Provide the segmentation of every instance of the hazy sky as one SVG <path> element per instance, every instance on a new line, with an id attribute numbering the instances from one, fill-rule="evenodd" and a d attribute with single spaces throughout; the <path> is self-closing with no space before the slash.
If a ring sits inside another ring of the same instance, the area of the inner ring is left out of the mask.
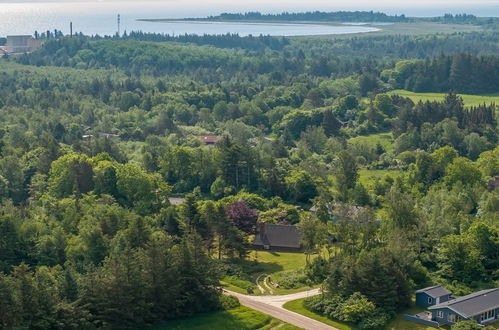
<path id="1" fill-rule="evenodd" d="M 197 3 L 205 5 L 208 3 L 212 4 L 231 5 L 235 7 L 241 5 L 255 4 L 278 5 L 317 5 L 322 7 L 327 6 L 333 7 L 338 6 L 342 7 L 347 6 L 364 6 L 368 7 L 379 6 L 386 6 L 391 5 L 399 7 L 408 6 L 406 7 L 423 6 L 466 6 L 499 5 L 499 0 L 410 0 L 351 0 L 347 1 L 329 0 L 270 0 L 248 0 L 244 1 L 224 0 L 202 0 L 198 1 L 186 0 L 147 0 L 147 2 L 170 2 L 180 3 L 184 2 L 189 3 Z M 44 2 L 128 2 L 140 3 L 144 1 L 132 0 L 49 0 L 0 0 L 0 3 L 13 3 L 22 2 L 27 3 L 31 2 L 35 3 Z"/>
<path id="2" fill-rule="evenodd" d="M 381 11 L 391 14 L 404 14 L 417 16 L 440 15 L 447 13 L 470 13 L 481 16 L 499 16 L 499 0 L 49 0 L 0 0 L 0 3 L 21 3 L 25 4 L 58 3 L 64 3 L 66 6 L 77 3 L 81 4 L 88 3 L 100 4 L 107 7 L 111 6 L 122 7 L 140 6 L 144 8 L 164 6 L 169 8 L 180 7 L 186 10 L 190 9 L 192 13 L 205 14 L 203 13 L 216 14 L 222 12 L 236 12 L 255 11 L 275 13 L 285 11 L 300 11 L 319 10 L 326 11 L 349 10 L 368 10 Z"/>

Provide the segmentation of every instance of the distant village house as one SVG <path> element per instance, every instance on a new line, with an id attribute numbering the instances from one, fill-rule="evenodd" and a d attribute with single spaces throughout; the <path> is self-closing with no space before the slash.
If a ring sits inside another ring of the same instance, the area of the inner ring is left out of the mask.
<path id="1" fill-rule="evenodd" d="M 194 135 L 194 137 L 206 145 L 214 145 L 219 141 L 220 137 L 221 136 L 209 135 Z"/>

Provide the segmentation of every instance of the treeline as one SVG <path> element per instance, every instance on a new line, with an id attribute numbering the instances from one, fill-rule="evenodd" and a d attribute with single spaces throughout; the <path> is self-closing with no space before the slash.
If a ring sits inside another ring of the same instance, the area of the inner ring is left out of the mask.
<path id="1" fill-rule="evenodd" d="M 393 71 L 388 71 L 387 74 L 389 81 L 394 88 L 401 88 L 417 92 L 443 92 L 454 91 L 459 93 L 474 94 L 493 93 L 499 91 L 499 58 L 494 56 L 476 56 L 465 53 L 448 56 L 441 55 L 435 58 L 422 61 L 405 61 L 398 63 Z"/>
<path id="2" fill-rule="evenodd" d="M 285 37 L 255 36 L 242 37 L 237 34 L 233 34 L 229 33 L 220 35 L 198 35 L 194 34 L 174 35 L 155 33 L 146 33 L 139 31 L 133 31 L 129 33 L 125 33 L 121 36 L 105 37 L 93 36 L 91 40 L 107 39 L 111 38 L 113 39 L 142 41 L 163 42 L 167 42 L 190 43 L 198 45 L 210 45 L 219 48 L 240 48 L 250 50 L 262 50 L 268 48 L 274 50 L 282 50 L 285 46 L 289 44 L 289 40 Z"/>
<path id="3" fill-rule="evenodd" d="M 264 52 L 259 51 L 251 52 L 234 49 L 223 49 L 205 46 L 183 45 L 151 42 L 107 40 L 92 41 L 85 38 L 68 38 L 49 41 L 40 49 L 33 53 L 24 55 L 15 59 L 19 63 L 40 66 L 66 66 L 84 69 L 108 68 L 120 68 L 130 75 L 140 75 L 145 73 L 156 76 L 179 74 L 193 76 L 206 82 L 217 82 L 221 80 L 225 80 L 234 75 L 242 76 L 238 79 L 248 80 L 255 79 L 257 75 L 270 74 L 270 79 L 281 81 L 292 80 L 292 76 L 304 73 L 323 76 L 336 75 L 344 75 L 359 71 L 363 66 L 370 67 L 378 67 L 385 61 L 366 58 L 340 58 L 334 55 L 315 57 L 306 57 L 302 51 L 295 54 L 291 54 L 285 51 L 275 52 L 268 49 Z"/>
<path id="4" fill-rule="evenodd" d="M 421 18 L 418 20 L 426 20 L 434 22 L 437 22 L 445 24 L 476 24 L 481 21 L 481 20 L 474 15 L 470 14 L 462 13 L 464 14 L 458 14 L 454 15 L 448 13 L 443 16 L 439 17 L 426 18 Z"/>
<path id="5" fill-rule="evenodd" d="M 350 12 L 346 11 L 330 12 L 313 11 L 315 12 L 293 13 L 286 12 L 278 14 L 263 14 L 259 12 L 235 13 L 223 13 L 218 16 L 209 16 L 206 20 L 249 20 L 282 21 L 322 21 L 345 22 L 406 22 L 409 20 L 403 15 L 389 15 L 380 12 L 366 11 L 360 11 Z"/>

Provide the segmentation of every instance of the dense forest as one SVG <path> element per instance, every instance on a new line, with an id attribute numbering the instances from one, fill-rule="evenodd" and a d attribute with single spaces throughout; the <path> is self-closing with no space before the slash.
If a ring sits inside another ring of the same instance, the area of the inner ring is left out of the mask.
<path id="1" fill-rule="evenodd" d="M 221 278 L 238 276 L 237 262 L 246 258 L 258 222 L 297 224 L 302 229 L 305 252 L 312 256 L 305 270 L 308 283 L 321 284 L 325 294 L 307 301 L 308 307 L 329 317 L 356 324 L 360 329 L 379 329 L 410 303 L 413 290 L 432 284 L 443 284 L 459 295 L 499 285 L 499 189 L 489 189 L 488 182 L 499 176 L 498 117 L 497 104 L 466 105 L 457 93 L 486 94 L 499 92 L 498 34 L 476 32 L 467 34 L 361 37 L 339 39 L 218 36 L 175 36 L 133 33 L 120 37 L 62 37 L 49 40 L 34 53 L 0 58 L 0 329 L 131 329 L 227 307 L 227 298 L 221 294 Z M 389 92 L 400 88 L 417 91 L 446 93 L 442 100 L 419 102 Z M 217 135 L 216 146 L 205 145 L 198 135 Z M 180 206 L 170 202 L 172 195 L 186 199 Z M 388 135 L 388 143 L 378 139 Z"/>
<path id="2" fill-rule="evenodd" d="M 409 20 L 403 15 L 389 15 L 380 12 L 366 11 L 359 11 L 353 12 L 349 11 L 327 12 L 314 11 L 316 12 L 294 13 L 285 12 L 280 14 L 262 14 L 259 12 L 249 12 L 242 14 L 223 13 L 218 16 L 209 16 L 207 20 L 257 20 L 280 21 L 322 21 L 345 22 L 406 22 Z"/>

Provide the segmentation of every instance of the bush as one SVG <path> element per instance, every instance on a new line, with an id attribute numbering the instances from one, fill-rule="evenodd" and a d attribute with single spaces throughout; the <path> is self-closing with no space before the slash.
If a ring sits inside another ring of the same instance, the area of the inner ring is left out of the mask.
<path id="1" fill-rule="evenodd" d="M 464 321 L 461 321 L 453 325 L 451 329 L 454 330 L 482 330 L 495 329 L 491 326 L 489 327 L 485 327 L 485 328 L 479 325 L 476 321 L 472 320 L 468 320 Z"/>
<path id="2" fill-rule="evenodd" d="M 304 301 L 304 307 L 311 311 L 325 316 L 331 319 L 339 320 L 345 322 L 356 324 L 358 329 L 377 329 L 381 328 L 387 323 L 390 318 L 388 314 L 381 309 L 376 308 L 375 304 L 359 293 L 354 293 L 346 300 L 340 296 L 327 296 L 321 295 L 309 298 Z"/>
<path id="3" fill-rule="evenodd" d="M 370 301 L 364 296 L 357 292 L 350 296 L 347 300 L 340 304 L 336 309 L 333 315 L 338 319 L 342 321 L 358 324 L 364 319 L 370 316 L 375 314 L 377 310 L 375 304 Z"/>
<path id="4" fill-rule="evenodd" d="M 316 296 L 305 299 L 304 304 L 305 308 L 316 313 L 328 316 L 332 314 L 330 313 L 335 310 L 340 303 L 341 305 L 342 298 L 338 296 L 333 296 L 327 297 L 323 295 Z"/>
<path id="5" fill-rule="evenodd" d="M 277 283 L 281 287 L 287 289 L 292 289 L 301 287 L 307 285 L 307 277 L 303 270 L 293 270 L 281 272 L 273 276 L 273 282 Z"/>
<path id="6" fill-rule="evenodd" d="M 319 256 L 311 261 L 306 267 L 305 270 L 306 276 L 314 283 L 320 283 L 324 281 L 326 279 L 328 271 L 329 264 L 328 264 L 327 260 Z"/>
<path id="7" fill-rule="evenodd" d="M 391 317 L 382 310 L 381 309 L 377 309 L 377 311 L 373 314 L 364 318 L 358 325 L 358 328 L 361 330 L 376 329 L 380 329 L 384 327 L 386 323 L 390 320 Z"/>
<path id="8" fill-rule="evenodd" d="M 236 308 L 240 306 L 240 303 L 237 297 L 226 295 L 221 295 L 219 300 L 221 308 L 224 310 L 230 310 Z"/>

